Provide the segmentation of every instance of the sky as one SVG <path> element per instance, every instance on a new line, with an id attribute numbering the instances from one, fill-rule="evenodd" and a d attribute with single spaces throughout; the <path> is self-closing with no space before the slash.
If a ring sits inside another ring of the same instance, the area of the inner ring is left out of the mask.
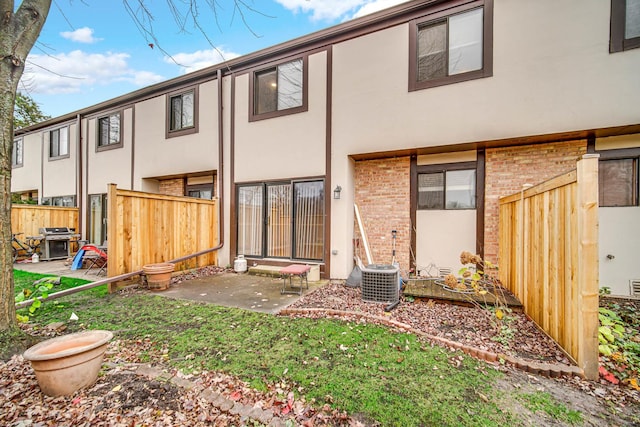
<path id="1" fill-rule="evenodd" d="M 403 0 L 234 0 L 198 1 L 198 22 L 202 31 L 190 20 L 176 19 L 182 12 L 172 13 L 166 0 L 54 0 L 47 20 L 38 40 L 27 59 L 27 65 L 18 90 L 32 97 L 45 115 L 57 117 L 177 76 L 268 47 L 407 1 Z M 145 16 L 138 10 L 140 2 L 145 5 L 149 14 Z M 173 0 L 174 6 L 183 7 L 187 0 Z M 153 30 L 145 32 L 140 23 L 147 23 Z M 218 5 L 215 15 L 210 7 L 211 3 Z M 246 6 L 234 8 L 235 3 Z"/>

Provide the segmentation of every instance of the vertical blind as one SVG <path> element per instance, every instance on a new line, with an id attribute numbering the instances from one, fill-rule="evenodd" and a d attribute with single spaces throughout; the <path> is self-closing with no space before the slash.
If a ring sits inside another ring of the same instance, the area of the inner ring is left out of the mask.
<path id="1" fill-rule="evenodd" d="M 263 188 L 260 184 L 256 186 L 244 186 L 239 188 L 238 197 L 238 254 L 257 256 L 262 256 L 262 248 L 263 220 L 262 222 Z"/>
<path id="2" fill-rule="evenodd" d="M 285 257 L 289 258 L 291 255 L 291 186 L 288 184 L 281 184 L 277 185 L 267 185 L 268 200 L 267 235 L 267 257 Z"/>
<path id="3" fill-rule="evenodd" d="M 294 187 L 296 212 L 295 219 L 295 258 L 319 260 L 323 259 L 324 237 L 324 186 L 322 182 L 305 182 L 303 183 L 296 183 Z"/>

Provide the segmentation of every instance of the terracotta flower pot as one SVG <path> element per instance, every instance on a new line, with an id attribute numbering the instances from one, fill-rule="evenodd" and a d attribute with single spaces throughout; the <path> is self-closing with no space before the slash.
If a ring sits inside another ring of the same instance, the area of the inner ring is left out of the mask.
<path id="1" fill-rule="evenodd" d="M 35 372 L 38 383 L 43 393 L 50 396 L 69 395 L 82 388 L 91 385 L 96 381 L 107 345 L 113 334 L 108 331 L 95 330 L 65 335 L 47 340 L 37 344 L 24 352 L 24 358 L 30 361 Z"/>
<path id="2" fill-rule="evenodd" d="M 156 264 L 150 264 L 143 266 L 143 271 L 147 278 L 147 282 L 150 290 L 159 291 L 168 289 L 171 279 L 172 273 L 176 266 L 172 263 L 158 263 Z"/>

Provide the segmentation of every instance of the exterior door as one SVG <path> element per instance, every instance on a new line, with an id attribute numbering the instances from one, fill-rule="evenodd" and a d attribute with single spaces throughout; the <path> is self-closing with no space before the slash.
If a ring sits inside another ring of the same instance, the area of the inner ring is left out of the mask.
<path id="1" fill-rule="evenodd" d="M 299 181 L 276 182 L 242 185 L 238 187 L 237 198 L 237 255 L 273 258 L 293 259 L 322 261 L 324 252 L 324 180 Z"/>
<path id="2" fill-rule="evenodd" d="M 90 243 L 97 245 L 103 245 L 107 238 L 107 194 L 98 194 L 96 195 L 89 195 L 89 230 L 88 236 Z"/>
<path id="3" fill-rule="evenodd" d="M 267 184 L 267 232 L 266 251 L 267 257 L 280 258 L 291 258 L 291 186 L 288 182 L 287 184 Z"/>

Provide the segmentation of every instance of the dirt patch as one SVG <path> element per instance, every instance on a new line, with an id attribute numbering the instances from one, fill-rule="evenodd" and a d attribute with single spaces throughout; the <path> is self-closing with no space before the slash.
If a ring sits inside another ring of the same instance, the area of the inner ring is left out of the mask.
<path id="1" fill-rule="evenodd" d="M 104 409 L 120 409 L 124 411 L 128 411 L 138 407 L 151 407 L 157 410 L 166 411 L 178 411 L 181 409 L 179 405 L 179 400 L 182 390 L 178 387 L 170 383 L 147 379 L 130 373 L 126 374 L 120 373 L 105 376 L 88 394 L 89 397 L 100 397 L 102 402 L 96 409 L 100 411 Z"/>

